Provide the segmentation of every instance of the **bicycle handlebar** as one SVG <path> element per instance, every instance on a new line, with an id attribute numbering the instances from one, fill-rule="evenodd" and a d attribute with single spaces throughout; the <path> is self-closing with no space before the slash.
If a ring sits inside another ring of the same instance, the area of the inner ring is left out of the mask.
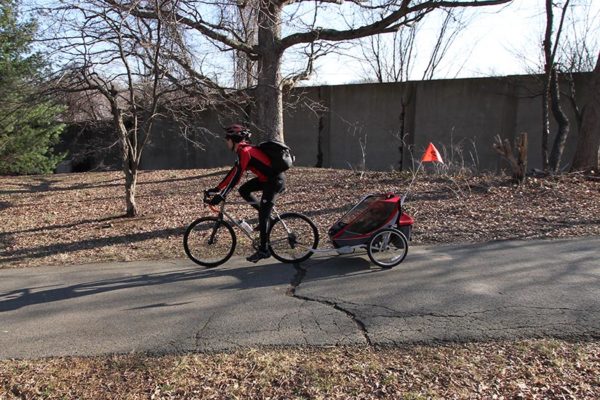
<path id="1" fill-rule="evenodd" d="M 210 199 L 215 195 L 211 195 L 209 191 L 208 190 L 204 190 L 203 193 L 203 203 L 204 205 L 209 207 L 213 212 L 217 213 L 221 212 L 216 207 L 210 204 Z"/>

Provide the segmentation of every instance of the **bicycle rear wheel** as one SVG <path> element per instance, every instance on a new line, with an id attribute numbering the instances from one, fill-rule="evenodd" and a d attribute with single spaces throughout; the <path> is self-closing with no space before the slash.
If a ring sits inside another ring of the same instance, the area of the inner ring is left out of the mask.
<path id="1" fill-rule="evenodd" d="M 304 261 L 310 257 L 313 253 L 313 249 L 317 248 L 319 240 L 319 234 L 316 226 L 309 218 L 304 215 L 297 213 L 284 213 L 274 221 L 269 230 L 268 236 L 269 240 L 269 248 L 273 256 L 278 260 L 285 263 L 292 263 Z"/>
<path id="2" fill-rule="evenodd" d="M 189 225 L 184 235 L 183 242 L 185 253 L 194 263 L 207 267 L 215 267 L 224 263 L 232 256 L 236 245 L 236 236 L 230 224 L 216 217 L 204 217 L 196 220 Z"/>

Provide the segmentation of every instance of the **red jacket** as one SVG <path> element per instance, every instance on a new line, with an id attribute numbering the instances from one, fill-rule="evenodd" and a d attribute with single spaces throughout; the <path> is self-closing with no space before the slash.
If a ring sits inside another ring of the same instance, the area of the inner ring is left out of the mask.
<path id="1" fill-rule="evenodd" d="M 217 186 L 223 196 L 226 196 L 233 187 L 235 187 L 242 177 L 243 172 L 249 170 L 257 176 L 260 182 L 267 182 L 270 175 L 272 175 L 271 162 L 267 155 L 258 148 L 242 141 L 238 146 L 237 153 L 238 158 L 232 168 L 221 182 Z"/>

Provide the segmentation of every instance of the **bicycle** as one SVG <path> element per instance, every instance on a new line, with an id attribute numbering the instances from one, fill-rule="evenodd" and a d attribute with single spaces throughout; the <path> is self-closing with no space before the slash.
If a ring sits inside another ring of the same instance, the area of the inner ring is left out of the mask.
<path id="1" fill-rule="evenodd" d="M 184 234 L 183 242 L 186 255 L 195 263 L 210 268 L 218 266 L 229 260 L 234 253 L 237 242 L 237 237 L 233 228 L 236 227 L 251 240 L 254 248 L 258 249 L 259 240 L 257 235 L 245 221 L 236 219 L 225 210 L 227 204 L 231 204 L 225 200 L 221 202 L 218 208 L 209 204 L 210 196 L 208 192 L 204 191 L 203 203 L 218 215 L 198 218 L 189 225 Z M 274 207 L 273 212 L 274 217 L 267 231 L 268 248 L 275 259 L 285 263 L 296 263 L 304 261 L 311 257 L 319 242 L 319 234 L 316 225 L 305 215 L 294 212 L 279 213 Z"/>

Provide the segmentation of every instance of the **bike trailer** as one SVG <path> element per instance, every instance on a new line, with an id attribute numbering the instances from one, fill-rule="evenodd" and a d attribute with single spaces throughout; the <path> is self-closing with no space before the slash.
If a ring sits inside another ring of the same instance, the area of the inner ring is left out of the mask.
<path id="1" fill-rule="evenodd" d="M 402 211 L 402 199 L 399 195 L 391 194 L 371 194 L 366 196 L 329 229 L 328 233 L 332 243 L 335 248 L 347 246 L 356 246 L 367 244 L 373 235 L 378 231 L 385 228 L 395 228 L 399 230 L 403 233 L 407 240 L 410 240 L 411 232 L 414 221 L 412 217 Z"/>

